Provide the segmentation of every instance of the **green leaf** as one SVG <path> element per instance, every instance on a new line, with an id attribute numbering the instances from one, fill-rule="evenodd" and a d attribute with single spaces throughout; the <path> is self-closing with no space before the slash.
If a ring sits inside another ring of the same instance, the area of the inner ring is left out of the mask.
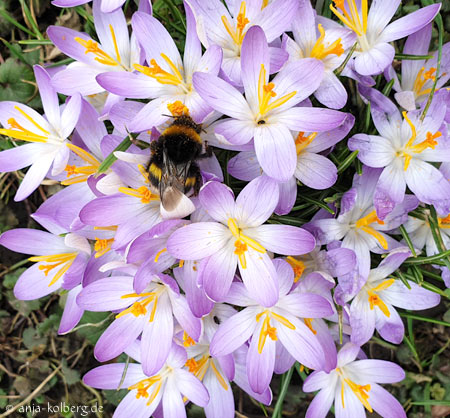
<path id="1" fill-rule="evenodd" d="M 19 268 L 13 272 L 6 274 L 4 279 L 3 282 L 3 286 L 7 289 L 13 289 L 17 281 L 20 276 L 26 269 L 24 268 Z"/>
<path id="2" fill-rule="evenodd" d="M 41 323 L 37 326 L 37 330 L 40 335 L 43 336 L 51 332 L 51 331 L 55 331 L 55 333 L 58 329 L 61 318 L 60 314 L 53 313 Z"/>
<path id="3" fill-rule="evenodd" d="M 36 87 L 26 81 L 33 82 L 34 80 L 34 75 L 31 68 L 21 63 L 13 58 L 8 58 L 0 67 L 0 101 L 11 101 L 26 102 L 31 98 L 32 98 L 36 91 Z"/>
<path id="4" fill-rule="evenodd" d="M 76 332 L 80 335 L 86 338 L 91 344 L 95 344 L 102 334 L 112 321 L 108 321 L 107 319 L 111 314 L 108 312 L 92 312 L 86 311 L 81 319 L 79 324 L 76 328 Z"/>
<path id="5" fill-rule="evenodd" d="M 40 345 L 46 345 L 47 339 L 46 337 L 39 337 L 36 330 L 33 328 L 28 328 L 26 329 L 25 329 L 22 335 L 24 345 L 29 349 L 31 350 L 35 347 L 39 346 Z"/>
<path id="6" fill-rule="evenodd" d="M 61 371 L 66 381 L 67 385 L 72 385 L 79 382 L 80 380 L 80 373 L 76 370 L 70 368 L 68 367 L 66 359 L 62 359 L 61 364 Z"/>

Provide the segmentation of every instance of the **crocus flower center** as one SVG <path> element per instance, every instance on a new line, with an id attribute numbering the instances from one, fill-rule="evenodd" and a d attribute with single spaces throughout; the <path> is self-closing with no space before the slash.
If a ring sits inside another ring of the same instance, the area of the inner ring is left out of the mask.
<path id="1" fill-rule="evenodd" d="M 450 227 L 450 215 L 449 213 L 446 217 L 442 218 L 438 218 L 439 227 L 442 228 L 449 229 Z"/>
<path id="2" fill-rule="evenodd" d="M 384 222 L 378 218 L 375 209 L 367 215 L 357 221 L 355 225 L 357 230 L 359 229 L 374 237 L 378 241 L 382 248 L 386 250 L 389 247 L 386 240 L 381 233 L 376 230 L 370 225 L 375 222 L 383 226 Z"/>
<path id="3" fill-rule="evenodd" d="M 151 202 L 152 201 L 157 201 L 159 200 L 159 196 L 151 192 L 148 187 L 144 186 L 142 186 L 136 189 L 132 188 L 122 187 L 119 188 L 119 192 L 135 197 L 140 199 L 143 204 L 147 204 Z"/>
<path id="4" fill-rule="evenodd" d="M 277 331 L 276 327 L 272 327 L 270 324 L 271 317 L 290 329 L 295 330 L 296 328 L 289 320 L 281 315 L 275 313 L 268 309 L 267 309 L 262 312 L 256 315 L 256 321 L 259 322 L 263 315 L 264 316 L 264 320 L 261 328 L 258 343 L 258 353 L 261 354 L 263 350 L 266 340 L 268 336 L 274 341 L 278 340 L 276 331 Z"/>
<path id="5" fill-rule="evenodd" d="M 369 397 L 368 391 L 369 392 L 371 388 L 370 384 L 364 385 L 359 385 L 355 383 L 351 380 L 345 377 L 344 373 L 341 369 L 337 368 L 336 371 L 340 375 L 341 379 L 341 400 L 344 409 L 345 407 L 344 396 L 345 384 L 347 384 L 352 391 L 367 410 L 372 413 L 373 410 L 368 401 Z"/>
<path id="6" fill-rule="evenodd" d="M 170 68 L 171 72 L 165 70 L 159 66 L 155 59 L 150 60 L 151 67 L 134 64 L 134 69 L 156 80 L 161 84 L 179 86 L 187 93 L 191 90 L 191 86 L 185 83 L 184 78 L 182 74 L 183 68 L 179 69 L 167 55 L 162 52 L 160 55 Z"/>
<path id="7" fill-rule="evenodd" d="M 274 91 L 275 85 L 273 82 L 266 83 L 266 70 L 264 64 L 261 65 L 258 82 L 258 108 L 259 112 L 256 118 L 257 122 L 264 120 L 264 116 L 269 112 L 279 107 L 296 95 L 296 91 L 291 92 L 271 102 L 270 102 L 272 98 L 276 96 L 276 92 Z"/>
<path id="8" fill-rule="evenodd" d="M 184 330 L 183 335 L 183 346 L 185 347 L 189 347 L 195 345 L 195 342 Z"/>
<path id="9" fill-rule="evenodd" d="M 245 34 L 244 30 L 245 26 L 251 21 L 246 17 L 246 1 L 241 2 L 241 3 L 239 12 L 236 19 L 236 28 L 233 28 L 225 15 L 221 16 L 222 22 L 226 30 L 236 45 L 240 47 L 244 38 Z"/>
<path id="10" fill-rule="evenodd" d="M 111 250 L 112 243 L 114 242 L 114 238 L 108 239 L 101 239 L 96 237 L 95 239 L 96 239 L 94 246 L 94 250 L 96 251 L 95 256 L 95 258 L 98 258 L 102 256 Z"/>
<path id="11" fill-rule="evenodd" d="M 57 282 L 68 270 L 71 266 L 77 255 L 76 251 L 70 253 L 63 253 L 50 255 L 38 256 L 34 256 L 29 258 L 28 260 L 34 262 L 45 262 L 50 264 L 43 264 L 39 265 L 38 269 L 44 272 L 45 276 L 47 277 L 50 271 L 56 268 L 60 268 L 50 282 L 48 286 L 50 286 Z"/>
<path id="12" fill-rule="evenodd" d="M 383 281 L 383 282 L 367 291 L 368 295 L 368 300 L 370 305 L 370 309 L 373 310 L 376 305 L 386 317 L 390 317 L 390 312 L 386 304 L 385 304 L 377 293 L 390 287 L 394 283 L 395 279 L 389 279 Z"/>
<path id="13" fill-rule="evenodd" d="M 431 88 L 429 88 L 425 89 L 424 86 L 427 82 L 429 80 L 435 81 L 435 76 L 436 68 L 432 67 L 427 71 L 425 71 L 425 67 L 422 67 L 418 73 L 415 80 L 413 88 L 416 98 L 427 94 L 431 91 Z"/>
<path id="14" fill-rule="evenodd" d="M 67 165 L 65 169 L 67 173 L 67 177 L 70 177 L 79 174 L 78 176 L 65 180 L 60 183 L 63 185 L 69 185 L 77 183 L 85 182 L 92 174 L 96 173 L 101 163 L 91 154 L 79 147 L 69 143 L 66 143 L 67 147 L 70 149 L 83 160 L 88 164 L 80 167 L 73 165 Z"/>
<path id="15" fill-rule="evenodd" d="M 317 333 L 317 331 L 313 328 L 312 323 L 312 318 L 303 318 L 303 320 L 305 324 L 313 333 L 314 334 L 316 335 Z"/>
<path id="16" fill-rule="evenodd" d="M 155 315 L 158 301 L 158 297 L 163 289 L 161 289 L 155 292 L 147 292 L 138 294 L 136 293 L 132 293 L 121 296 L 122 299 L 127 298 L 134 298 L 139 297 L 140 299 L 136 301 L 128 308 L 119 313 L 115 318 L 119 318 L 125 315 L 131 313 L 136 317 L 147 314 L 147 306 L 152 303 L 153 303 L 149 318 L 149 322 L 153 322 Z"/>
<path id="17" fill-rule="evenodd" d="M 368 0 L 361 0 L 361 11 L 358 10 L 355 0 L 333 0 L 335 7 L 330 3 L 330 9 L 342 22 L 345 25 L 356 33 L 358 37 L 358 42 L 361 50 L 365 51 L 370 48 L 366 37 L 368 12 Z"/>
<path id="18" fill-rule="evenodd" d="M 304 262 L 293 257 L 292 256 L 288 256 L 286 260 L 291 266 L 294 272 L 294 280 L 295 284 L 301 277 L 306 267 L 304 263 Z"/>
<path id="19" fill-rule="evenodd" d="M 7 122 L 10 126 L 10 129 L 0 129 L 0 134 L 3 135 L 9 136 L 13 138 L 25 141 L 32 142 L 47 143 L 48 138 L 51 134 L 46 130 L 39 125 L 36 121 L 24 111 L 17 106 L 13 106 L 16 110 L 36 127 L 43 135 L 34 133 L 25 128 L 18 123 L 15 118 L 9 118 Z"/>
<path id="20" fill-rule="evenodd" d="M 411 153 L 419 154 L 429 147 L 429 148 L 434 149 L 438 143 L 435 139 L 443 135 L 439 130 L 433 134 L 431 132 L 427 132 L 425 140 L 415 145 L 413 145 L 417 137 L 417 133 L 416 128 L 412 121 L 409 118 L 405 110 L 402 114 L 405 120 L 411 128 L 411 136 L 401 152 L 396 153 L 404 158 L 404 171 L 407 170 L 411 161 L 412 157 Z"/>
<path id="21" fill-rule="evenodd" d="M 134 385 L 128 387 L 128 390 L 137 390 L 136 397 L 138 399 L 142 397 L 149 398 L 146 405 L 150 405 L 154 401 L 160 390 L 162 386 L 163 380 L 162 376 L 158 374 L 158 375 L 145 379 L 140 381 Z M 154 387 L 152 391 L 150 397 L 148 391 L 154 384 Z"/>
<path id="22" fill-rule="evenodd" d="M 318 132 L 314 132 L 307 136 L 304 136 L 305 132 L 299 132 L 295 140 L 295 143 L 297 155 L 300 155 L 311 142 L 316 138 Z"/>
<path id="23" fill-rule="evenodd" d="M 189 109 L 180 101 L 178 100 L 173 103 L 169 103 L 167 106 L 168 110 L 171 112 L 173 116 L 178 116 L 189 115 Z"/>
<path id="24" fill-rule="evenodd" d="M 211 358 L 209 354 L 205 354 L 197 360 L 194 358 L 189 358 L 185 364 L 186 367 L 188 367 L 189 371 L 195 375 L 200 381 L 202 381 L 208 369 L 211 368 L 219 383 L 225 390 L 228 390 L 228 386 L 225 380 L 217 368 L 215 364 L 213 359 Z"/>
<path id="25" fill-rule="evenodd" d="M 312 49 L 309 57 L 316 58 L 322 60 L 329 55 L 333 54 L 339 56 L 343 54 L 344 50 L 341 42 L 341 38 L 338 39 L 331 44 L 332 45 L 325 46 L 324 41 L 325 35 L 325 31 L 320 23 L 318 28 L 320 35 Z"/>
<path id="26" fill-rule="evenodd" d="M 235 249 L 234 253 L 238 256 L 241 267 L 244 269 L 247 267 L 245 255 L 249 247 L 260 253 L 265 253 L 266 249 L 257 242 L 251 238 L 243 234 L 237 224 L 236 220 L 232 218 L 228 218 L 228 226 L 232 234 L 236 238 L 235 245 Z"/>

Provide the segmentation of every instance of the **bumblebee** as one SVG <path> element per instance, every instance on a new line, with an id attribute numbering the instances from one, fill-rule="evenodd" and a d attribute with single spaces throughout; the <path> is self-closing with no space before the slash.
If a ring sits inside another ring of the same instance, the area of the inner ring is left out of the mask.
<path id="1" fill-rule="evenodd" d="M 157 140 L 151 143 L 151 156 L 148 167 L 149 179 L 150 183 L 159 193 L 162 205 L 165 210 L 170 212 L 176 209 L 177 205 L 182 201 L 183 195 L 192 190 L 196 196 L 201 186 L 202 179 L 199 167 L 196 161 L 200 159 L 210 157 L 213 153 L 205 141 L 204 145 L 200 136 L 202 126 L 194 122 L 190 115 L 175 116 L 172 124 L 165 129 Z"/>

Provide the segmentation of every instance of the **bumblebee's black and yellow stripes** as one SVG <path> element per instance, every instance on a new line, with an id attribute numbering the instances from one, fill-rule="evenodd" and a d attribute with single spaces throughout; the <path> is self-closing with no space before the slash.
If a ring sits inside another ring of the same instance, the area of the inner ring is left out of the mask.
<path id="1" fill-rule="evenodd" d="M 163 131 L 158 140 L 151 143 L 151 149 L 152 155 L 149 163 L 148 170 L 150 183 L 159 191 L 163 205 L 164 207 L 168 199 L 168 191 L 173 191 L 174 188 L 183 193 L 187 193 L 192 188 L 197 195 L 201 185 L 201 177 L 200 170 L 196 162 L 200 158 L 211 156 L 209 149 L 205 146 L 206 152 L 202 155 L 203 145 L 200 135 L 201 129 L 201 125 L 195 123 L 190 116 L 184 115 L 176 117 L 172 124 Z M 172 208 L 174 204 L 173 200 L 170 204 Z M 178 200 L 179 193 L 176 195 Z M 171 193 L 173 197 L 176 194 Z"/>

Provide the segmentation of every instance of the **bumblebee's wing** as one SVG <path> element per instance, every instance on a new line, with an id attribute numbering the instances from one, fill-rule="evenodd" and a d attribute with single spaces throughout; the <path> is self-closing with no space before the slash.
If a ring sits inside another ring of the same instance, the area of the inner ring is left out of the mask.
<path id="1" fill-rule="evenodd" d="M 179 218 L 183 218 L 191 214 L 195 210 L 195 206 L 191 200 L 186 196 L 182 192 L 175 188 L 170 187 L 165 190 L 164 197 L 160 200 L 162 200 L 161 216 L 165 219 Z"/>

